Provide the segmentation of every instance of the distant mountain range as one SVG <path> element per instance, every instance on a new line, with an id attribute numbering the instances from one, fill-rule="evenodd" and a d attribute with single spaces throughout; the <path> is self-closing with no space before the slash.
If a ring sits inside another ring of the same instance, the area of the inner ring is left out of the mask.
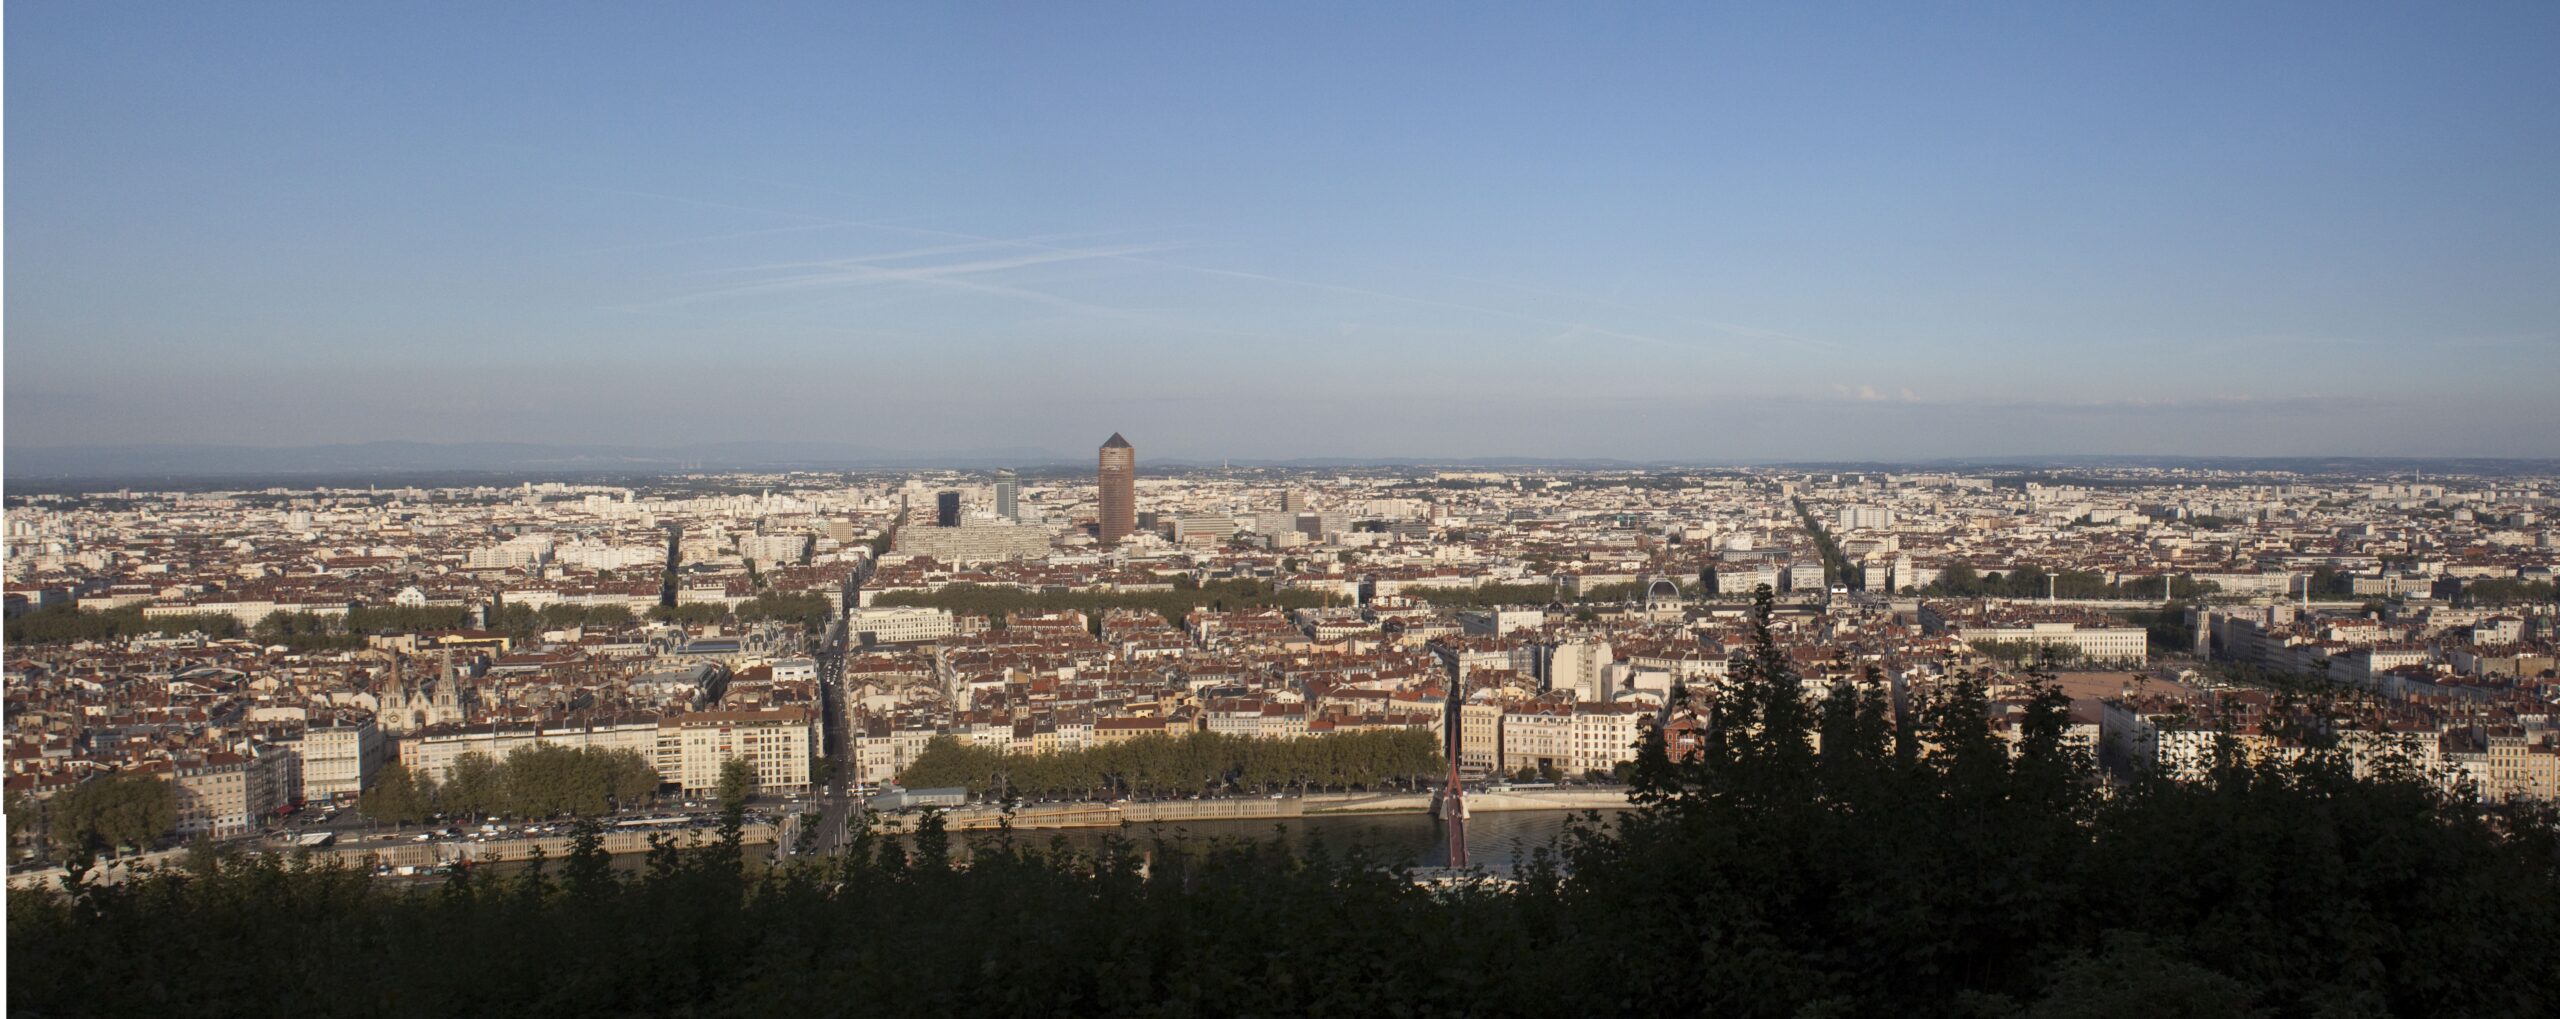
<path id="1" fill-rule="evenodd" d="M 453 443 L 387 441 L 290 447 L 211 445 L 99 445 L 8 450 L 0 473 L 12 488 L 55 486 L 65 482 L 115 480 L 141 486 L 156 480 L 261 480 L 290 484 L 451 475 L 540 476 L 650 475 L 689 471 L 1055 468 L 1090 468 L 1093 454 L 1013 447 L 931 452 L 890 450 L 847 443 L 804 441 L 745 441 L 666 447 L 495 442 Z M 2138 467 L 2346 474 L 2418 473 L 2500 475 L 2560 473 L 2560 459 L 2360 457 L 2206 457 L 2060 455 L 1887 461 L 1739 459 L 1646 460 L 1536 457 L 1313 457 L 1222 461 L 1191 458 L 1146 458 L 1143 462 L 1161 469 L 1204 469 L 1222 465 L 1292 469 L 1428 467 L 1483 469 L 1619 469 L 1752 466 L 1842 472 L 1936 470 L 2059 471 Z"/>

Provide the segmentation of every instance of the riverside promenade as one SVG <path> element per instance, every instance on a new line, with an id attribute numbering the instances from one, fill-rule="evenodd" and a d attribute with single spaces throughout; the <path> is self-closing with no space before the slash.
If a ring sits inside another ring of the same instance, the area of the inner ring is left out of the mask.
<path id="1" fill-rule="evenodd" d="M 1015 830 L 1045 830 L 1221 820 L 1257 820 L 1376 814 L 1427 814 L 1437 797 L 1431 793 L 1323 793 L 1300 796 L 1190 800 L 1054 803 L 1028 804 L 1017 808 L 1012 823 Z M 1552 810 L 1622 809 L 1630 805 L 1624 787 L 1598 787 L 1470 792 L 1466 799 L 1470 813 Z M 952 830 L 996 829 L 1002 822 L 1002 809 L 992 805 L 974 805 L 945 811 Z"/>
<path id="2" fill-rule="evenodd" d="M 1023 805 L 1014 816 L 1015 830 L 1100 829 L 1183 822 L 1428 814 L 1437 798 L 1433 793 L 1319 793 L 1299 796 L 1153 801 L 1050 803 Z M 259 845 L 258 851 L 310 855 L 314 862 L 424 872 L 466 861 L 475 864 L 518 862 L 531 858 L 537 849 L 548 859 L 559 860 L 569 854 L 571 839 L 565 834 L 526 838 L 411 840 L 407 838 L 358 839 L 306 850 Z M 1531 811 L 1617 810 L 1630 805 L 1624 787 L 1579 787 L 1470 792 L 1466 799 L 1471 814 Z M 89 880 L 111 884 L 184 862 L 185 849 L 173 849 L 101 863 Z M 944 811 L 951 831 L 993 830 L 1002 822 L 999 806 L 977 804 Z M 602 834 L 602 848 L 616 855 L 646 852 L 650 831 L 608 830 Z M 58 889 L 65 872 L 55 867 L 10 874 L 10 888 Z M 746 824 L 741 839 L 747 845 L 772 845 L 785 835 L 775 823 Z M 679 848 L 694 849 L 709 845 L 716 836 L 704 828 L 672 831 Z M 890 833 L 912 830 L 914 814 L 885 817 Z"/>
<path id="3" fill-rule="evenodd" d="M 533 857 L 537 851 L 555 862 L 571 853 L 572 836 L 562 835 L 484 839 L 451 838 L 419 842 L 406 838 L 345 839 L 331 845 L 306 849 L 280 846 L 267 842 L 231 842 L 227 847 L 292 857 L 307 854 L 315 863 L 428 871 L 458 863 L 483 864 L 524 861 Z M 183 865 L 189 851 L 182 847 L 98 863 L 87 879 L 99 884 L 117 884 L 154 871 Z M 66 874 L 60 866 L 10 873 L 6 884 L 13 889 L 59 889 Z M 650 831 L 608 830 L 601 834 L 602 849 L 614 854 L 645 853 L 649 848 Z M 656 832 L 673 836 L 679 849 L 699 849 L 715 842 L 717 834 L 704 828 Z M 757 821 L 743 826 L 740 840 L 749 846 L 776 842 L 777 825 Z"/>

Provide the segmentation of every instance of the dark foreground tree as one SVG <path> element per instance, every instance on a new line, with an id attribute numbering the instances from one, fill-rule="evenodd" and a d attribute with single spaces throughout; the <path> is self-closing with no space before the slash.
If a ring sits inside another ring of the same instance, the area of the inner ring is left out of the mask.
<path id="1" fill-rule="evenodd" d="M 1504 887 L 1426 889 L 1354 846 L 1109 840 L 1089 852 L 1005 832 L 893 836 L 856 817 L 843 855 L 758 870 L 727 819 L 713 849 L 684 853 L 662 842 L 634 870 L 608 866 L 591 825 L 556 868 L 497 879 L 464 873 L 423 891 L 277 857 L 205 861 L 204 871 L 62 892 L 14 892 L 8 906 L 12 1015 L 239 1014 L 1137 1015 L 2346 1016 L 2532 1016 L 2560 1009 L 2560 845 L 2546 814 L 2484 812 L 2441 797 L 2420 775 L 2358 776 L 2324 751 L 2249 764 L 2233 754 L 2203 782 L 2145 781 L 2102 797 L 2065 739 L 2065 701 L 2049 688 L 2026 707 L 2013 741 L 1993 735 L 1980 691 L 1965 684 L 1898 716 L 1879 681 L 1807 690 L 1767 639 L 1737 660 L 1693 756 L 1645 747 L 1634 811 L 1580 822 Z"/>

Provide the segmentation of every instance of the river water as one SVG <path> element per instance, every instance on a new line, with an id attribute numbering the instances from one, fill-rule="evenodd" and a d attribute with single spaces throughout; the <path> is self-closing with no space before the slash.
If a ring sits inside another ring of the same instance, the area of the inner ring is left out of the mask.
<path id="1" fill-rule="evenodd" d="M 1357 846 L 1380 865 L 1401 864 L 1418 868 L 1446 867 L 1449 860 L 1446 828 L 1434 818 L 1420 812 L 1320 815 L 1277 819 L 1168 822 L 1119 827 L 1021 830 L 1014 837 L 1028 847 L 1046 847 L 1061 841 L 1070 849 L 1083 852 L 1097 851 L 1113 834 L 1137 844 L 1142 850 L 1157 839 L 1203 843 L 1283 837 L 1299 850 L 1317 842 L 1338 858 Z M 1585 816 L 1582 811 L 1526 810 L 1477 813 L 1467 823 L 1470 864 L 1491 874 L 1510 875 L 1539 848 L 1560 847 L 1567 821 Z M 991 831 L 952 832 L 954 855 L 965 859 L 973 842 L 994 837 Z M 477 872 L 489 877 L 510 876 L 526 869 L 523 862 L 484 863 Z M 646 864 L 642 853 L 615 855 L 613 865 L 616 870 L 636 872 Z M 772 845 L 748 845 L 745 855 L 751 867 L 771 862 Z M 1604 821 L 1621 811 L 1603 810 Z"/>
<path id="2" fill-rule="evenodd" d="M 1267 840 L 1278 834 L 1300 849 L 1317 840 L 1336 857 L 1359 845 L 1381 864 L 1400 863 L 1417 867 L 1446 867 L 1449 861 L 1446 827 L 1425 813 L 1408 812 L 1387 814 L 1321 815 L 1281 819 L 1188 821 L 1126 826 L 1118 829 L 1073 829 L 1021 831 L 1015 838 L 1033 846 L 1049 845 L 1054 837 L 1081 851 L 1097 849 L 1112 833 L 1143 845 L 1158 838 L 1198 841 Z M 1471 864 L 1493 874 L 1510 874 L 1539 848 L 1560 846 L 1567 819 L 1583 817 L 1581 812 L 1561 810 L 1528 810 L 1478 813 L 1467 821 L 1467 840 Z M 955 844 L 988 834 L 982 832 L 955 833 Z M 1617 811 L 1602 811 L 1604 820 Z"/>

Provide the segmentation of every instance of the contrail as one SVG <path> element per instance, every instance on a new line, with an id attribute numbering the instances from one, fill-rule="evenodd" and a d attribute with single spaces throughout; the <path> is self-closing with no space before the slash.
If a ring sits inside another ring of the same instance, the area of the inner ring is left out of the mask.
<path id="1" fill-rule="evenodd" d="M 968 275 L 1065 262 L 1112 258 L 1128 252 L 1153 249 L 1145 248 L 1081 250 L 1064 249 L 1014 257 L 935 266 L 888 267 L 866 264 L 866 260 L 847 260 L 813 266 L 824 270 L 765 282 L 738 284 L 671 299 L 664 303 L 686 303 L 730 297 L 829 287 L 909 283 L 954 286 L 981 292 L 1023 297 L 1034 295 L 1051 302 L 1088 309 L 1104 310 L 1037 291 L 961 279 Z"/>
<path id="2" fill-rule="evenodd" d="M 1239 270 L 1223 269 L 1144 257 L 1132 251 L 1087 256 L 1082 249 L 1066 248 L 1029 239 L 1008 239 L 961 231 L 852 220 L 756 208 L 638 191 L 608 192 L 765 215 L 787 217 L 854 227 L 949 238 L 1066 254 L 1079 258 L 1100 258 L 1208 276 L 1249 280 L 1353 295 L 1501 318 L 1561 329 L 1579 329 L 1596 335 L 1680 349 L 1692 346 L 1654 336 L 1492 308 Z"/>

